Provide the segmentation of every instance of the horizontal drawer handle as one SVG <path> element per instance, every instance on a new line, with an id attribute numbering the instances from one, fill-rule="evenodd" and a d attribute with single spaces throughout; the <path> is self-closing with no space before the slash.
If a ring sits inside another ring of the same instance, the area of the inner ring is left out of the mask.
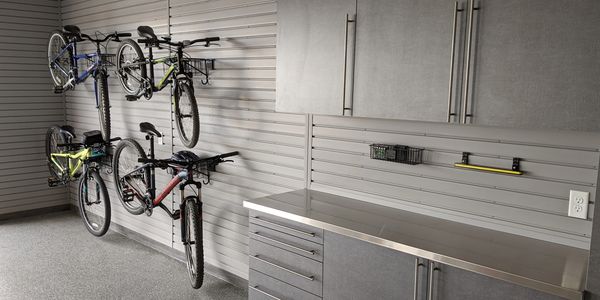
<path id="1" fill-rule="evenodd" d="M 269 265 L 273 266 L 303 278 L 310 281 L 314 281 L 315 277 L 313 276 L 308 276 L 289 269 L 287 268 L 274 263 L 270 262 L 259 257 L 259 255 L 254 255 L 253 257 L 258 260 Z"/>
<path id="2" fill-rule="evenodd" d="M 254 286 L 250 286 L 250 289 L 254 290 L 260 293 L 269 297 L 270 298 L 277 300 L 281 300 L 281 299 L 270 294 L 260 289 L 258 285 Z"/>
<path id="3" fill-rule="evenodd" d="M 253 234 L 269 241 L 277 243 L 285 246 L 311 255 L 315 255 L 317 251 L 313 250 L 307 250 L 278 240 L 268 237 L 264 235 L 260 234 L 261 233 L 257 231 L 253 233 Z"/>
<path id="4" fill-rule="evenodd" d="M 269 221 L 266 220 L 258 216 L 254 216 L 254 218 L 262 221 L 269 224 L 295 232 L 305 235 L 313 237 L 317 236 L 316 235 L 316 233 L 312 232 L 307 232 L 296 229 L 283 225 Z"/>

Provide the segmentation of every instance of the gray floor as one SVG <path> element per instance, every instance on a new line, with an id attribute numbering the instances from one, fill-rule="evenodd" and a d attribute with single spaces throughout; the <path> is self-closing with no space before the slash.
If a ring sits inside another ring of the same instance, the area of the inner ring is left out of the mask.
<path id="1" fill-rule="evenodd" d="M 63 212 L 0 222 L 0 299 L 247 299 L 246 291 L 211 276 L 206 276 L 203 288 L 194 291 L 189 282 L 184 264 L 110 230 L 103 238 L 97 238 L 88 233 L 78 216 L 71 212 Z"/>

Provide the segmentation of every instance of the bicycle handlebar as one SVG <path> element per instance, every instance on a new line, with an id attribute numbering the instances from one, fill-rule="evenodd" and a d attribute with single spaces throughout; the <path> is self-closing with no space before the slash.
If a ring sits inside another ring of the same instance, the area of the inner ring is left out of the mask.
<path id="1" fill-rule="evenodd" d="M 98 43 L 102 43 L 110 39 L 114 41 L 120 41 L 119 38 L 122 37 L 130 37 L 133 35 L 130 33 L 123 33 L 115 32 L 113 33 L 108 35 L 101 39 L 95 39 L 90 36 L 86 34 L 81 33 L 80 36 L 81 38 L 86 39 L 92 42 Z"/>
<path id="2" fill-rule="evenodd" d="M 84 143 L 65 143 L 63 144 L 58 144 L 55 146 L 60 147 L 79 147 L 84 146 Z M 110 142 L 121 140 L 121 138 L 120 137 L 117 137 L 110 139 L 109 142 L 105 143 L 106 145 L 110 144 Z"/>
<path id="3" fill-rule="evenodd" d="M 186 166 L 195 165 L 203 163 L 216 163 L 215 165 L 219 163 L 225 161 L 222 159 L 229 157 L 239 155 L 239 151 L 231 152 L 210 157 L 206 158 L 202 158 L 194 161 L 183 161 L 168 159 L 156 159 L 142 158 L 138 158 L 138 162 L 143 163 L 150 163 L 160 165 L 160 164 L 169 165 L 175 165 Z"/>
<path id="4" fill-rule="evenodd" d="M 200 42 L 205 43 L 205 47 L 209 46 L 211 42 L 215 42 L 220 40 L 220 37 L 208 37 L 210 38 L 205 38 L 193 40 L 192 41 L 186 40 L 179 42 L 172 42 L 168 40 L 164 40 L 142 39 L 138 39 L 137 42 L 143 44 L 157 45 L 157 46 L 161 44 L 166 44 L 171 46 L 180 47 L 184 48 Z"/>

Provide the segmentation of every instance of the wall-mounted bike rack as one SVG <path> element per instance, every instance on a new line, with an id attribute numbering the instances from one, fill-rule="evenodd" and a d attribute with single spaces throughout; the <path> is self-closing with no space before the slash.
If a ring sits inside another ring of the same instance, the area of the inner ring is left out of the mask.
<path id="1" fill-rule="evenodd" d="M 521 159 L 517 157 L 513 158 L 513 164 L 511 169 L 498 168 L 486 166 L 477 165 L 469 164 L 469 160 L 470 152 L 462 152 L 462 163 L 455 163 L 454 166 L 458 168 L 462 168 L 466 169 L 482 171 L 496 173 L 512 175 L 522 175 L 525 173 L 520 170 L 520 163 Z"/>

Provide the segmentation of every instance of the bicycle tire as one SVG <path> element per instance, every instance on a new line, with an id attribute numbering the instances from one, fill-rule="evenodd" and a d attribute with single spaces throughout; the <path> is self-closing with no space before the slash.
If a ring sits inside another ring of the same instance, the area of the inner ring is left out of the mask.
<path id="1" fill-rule="evenodd" d="M 80 179 L 78 193 L 79 197 L 78 202 L 80 214 L 86 228 L 89 232 L 95 236 L 102 236 L 107 232 L 110 225 L 111 215 L 110 204 L 110 200 L 106 186 L 98 171 L 93 170 L 83 173 Z M 101 199 L 96 199 L 93 203 L 89 201 L 89 193 L 91 190 L 89 184 L 85 184 L 89 178 L 92 178 L 96 184 L 95 189 L 97 196 L 101 196 Z M 85 209 L 90 208 L 90 213 Z M 93 204 L 98 204 L 97 207 Z"/>
<path id="2" fill-rule="evenodd" d="M 111 133 L 111 129 L 110 106 L 108 88 L 107 75 L 105 71 L 101 70 L 97 76 L 97 86 L 98 108 L 100 126 L 103 138 L 106 142 L 110 141 Z"/>
<path id="3" fill-rule="evenodd" d="M 58 50 L 67 45 L 67 39 L 61 31 L 56 30 L 51 32 L 48 43 L 48 64 L 50 71 L 51 76 L 54 82 L 55 86 L 59 87 L 63 87 L 69 80 L 69 76 L 64 74 L 59 70 L 52 67 L 52 63 L 55 57 L 56 58 L 58 54 Z M 66 51 L 63 56 L 67 55 L 66 56 L 60 65 L 66 70 L 72 70 L 72 51 Z"/>
<path id="4" fill-rule="evenodd" d="M 204 260 L 203 245 L 202 222 L 202 205 L 196 196 L 189 196 L 184 199 L 184 206 L 182 214 L 181 223 L 183 229 L 181 234 L 184 234 L 183 240 L 187 242 L 184 245 L 186 257 L 186 264 L 191 284 L 194 289 L 198 289 L 202 286 L 204 277 Z"/>
<path id="5" fill-rule="evenodd" d="M 122 139 L 114 151 L 113 160 L 113 172 L 115 189 L 119 199 L 124 208 L 130 213 L 136 215 L 142 214 L 145 208 L 143 204 L 138 207 L 136 207 L 126 201 L 125 200 L 123 195 L 124 191 L 120 182 L 121 177 L 120 174 L 124 172 L 128 173 L 133 167 L 138 165 L 137 158 L 148 158 L 140 145 L 134 139 Z M 144 189 L 147 189 L 150 178 L 150 172 L 147 167 L 143 172 L 142 184 Z M 130 149 L 134 157 L 132 157 L 126 160 L 134 165 L 122 165 L 126 161 L 121 161 L 121 157 L 126 149 Z M 120 166 L 123 166 L 123 170 L 121 170 Z M 135 158 L 135 162 L 131 161 Z"/>
<path id="6" fill-rule="evenodd" d="M 63 179 L 65 174 L 64 170 L 66 170 L 68 175 L 68 158 L 55 157 L 55 161 L 59 162 L 64 171 L 61 171 L 52 161 L 51 153 L 65 152 L 65 147 L 58 147 L 57 144 L 63 144 L 67 143 L 65 135 L 62 130 L 59 126 L 53 126 L 48 129 L 46 134 L 45 145 L 45 150 L 47 162 L 48 167 L 51 175 L 59 179 Z"/>
<path id="7" fill-rule="evenodd" d="M 193 90 L 188 83 L 179 81 L 173 95 L 174 99 L 173 100 L 174 106 L 175 120 L 179 136 L 179 138 L 184 146 L 188 148 L 192 148 L 197 144 L 199 137 L 199 116 L 197 104 Z M 191 119 L 191 126 L 187 126 L 184 122 L 187 118 Z M 190 108 L 183 111 L 182 107 Z M 187 95 L 187 97 L 182 97 L 183 95 Z"/>
<path id="8" fill-rule="evenodd" d="M 132 86 L 129 84 L 127 72 L 128 70 L 123 69 L 122 65 L 126 63 L 132 63 L 144 61 L 145 59 L 144 55 L 141 48 L 139 46 L 134 40 L 130 39 L 126 39 L 121 42 L 117 51 L 117 61 L 116 65 L 118 77 L 121 84 L 127 95 L 132 95 L 137 97 L 141 96 L 144 92 L 144 86 L 140 83 L 136 86 Z M 133 61 L 124 61 L 124 56 L 126 48 L 129 48 L 135 52 L 135 57 L 133 57 Z M 140 75 L 141 79 L 147 79 L 147 74 L 146 65 L 144 64 L 139 66 Z"/>

